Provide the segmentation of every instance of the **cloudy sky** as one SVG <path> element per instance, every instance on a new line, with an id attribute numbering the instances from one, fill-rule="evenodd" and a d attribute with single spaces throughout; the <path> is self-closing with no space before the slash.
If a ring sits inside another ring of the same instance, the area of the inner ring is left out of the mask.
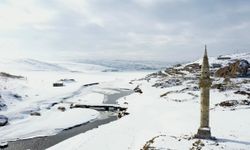
<path id="1" fill-rule="evenodd" d="M 0 0 L 0 55 L 6 57 L 59 58 L 72 58 L 105 59 L 121 59 L 144 60 L 180 61 L 196 59 L 202 55 L 204 47 L 204 43 L 208 45 L 208 50 L 210 55 L 226 54 L 237 52 L 250 52 L 250 1 L 246 0 L 143 0 Z"/>

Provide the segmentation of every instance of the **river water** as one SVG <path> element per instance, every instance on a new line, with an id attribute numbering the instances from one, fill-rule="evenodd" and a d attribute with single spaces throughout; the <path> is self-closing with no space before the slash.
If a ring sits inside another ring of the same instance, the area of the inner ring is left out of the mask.
<path id="1" fill-rule="evenodd" d="M 103 125 L 109 123 L 118 119 L 117 115 L 118 114 L 113 112 L 101 111 L 100 113 L 100 117 L 97 119 L 91 121 L 78 126 L 67 129 L 66 129 L 55 135 L 51 136 L 40 137 L 15 141 L 10 142 L 8 143 L 8 147 L 1 149 L 8 150 L 28 150 L 26 149 L 35 150 L 43 150 L 69 138 L 92 129 L 96 128 L 101 125 Z M 105 95 L 105 104 L 116 104 L 118 99 L 125 96 L 129 95 L 133 93 L 131 90 L 123 89 L 112 89 L 117 91 L 117 93 L 108 95 Z"/>

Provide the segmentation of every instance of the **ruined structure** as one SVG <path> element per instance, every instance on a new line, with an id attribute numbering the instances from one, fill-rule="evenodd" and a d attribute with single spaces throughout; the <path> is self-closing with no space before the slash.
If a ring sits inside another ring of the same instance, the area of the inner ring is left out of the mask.
<path id="1" fill-rule="evenodd" d="M 195 136 L 196 138 L 207 139 L 212 139 L 209 124 L 209 107 L 210 101 L 209 103 L 210 92 L 210 88 L 212 83 L 210 78 L 209 65 L 206 45 L 205 48 L 205 54 L 204 54 L 202 66 L 201 71 L 201 75 L 199 83 L 199 85 L 201 93 L 200 97 L 201 103 L 201 111 L 200 122 L 200 126 L 196 135 Z"/>

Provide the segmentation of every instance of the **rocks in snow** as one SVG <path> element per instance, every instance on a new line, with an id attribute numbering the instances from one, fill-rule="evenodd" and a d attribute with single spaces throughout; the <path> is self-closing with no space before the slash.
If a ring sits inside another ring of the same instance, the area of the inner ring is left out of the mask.
<path id="1" fill-rule="evenodd" d="M 250 97 L 250 93 L 245 91 L 237 91 L 233 93 L 236 94 L 247 95 L 249 99 Z"/>
<path id="2" fill-rule="evenodd" d="M 64 86 L 64 84 L 60 82 L 56 83 L 53 83 L 53 87 L 60 87 Z"/>
<path id="3" fill-rule="evenodd" d="M 7 105 L 0 101 L 0 111 L 5 110 L 7 109 Z"/>
<path id="4" fill-rule="evenodd" d="M 134 92 L 142 94 L 143 92 L 139 87 L 138 85 L 134 90 Z"/>
<path id="5" fill-rule="evenodd" d="M 23 97 L 17 94 L 12 94 L 10 95 L 17 99 L 21 100 L 22 98 Z"/>
<path id="6" fill-rule="evenodd" d="M 0 115 L 0 126 L 5 126 L 8 122 L 8 118 L 6 116 L 2 115 Z"/>
<path id="7" fill-rule="evenodd" d="M 163 81 L 158 82 L 151 86 L 156 87 L 164 88 L 168 87 L 177 86 L 182 84 L 182 81 L 179 79 L 175 78 L 171 78 L 167 80 L 162 82 Z"/>
<path id="8" fill-rule="evenodd" d="M 236 107 L 242 105 L 242 106 L 246 105 L 244 106 L 249 106 L 250 105 L 250 101 L 248 100 L 226 100 L 228 101 L 224 101 L 218 104 L 216 104 L 216 106 L 220 106 L 225 108 L 226 107 Z"/>
<path id="9" fill-rule="evenodd" d="M 31 112 L 30 115 L 33 116 L 40 116 L 42 115 L 38 112 Z"/>
<path id="10" fill-rule="evenodd" d="M 194 64 L 190 64 L 184 67 L 184 71 L 185 70 L 192 73 L 197 72 L 201 69 L 201 65 L 197 63 L 192 63 Z"/>
<path id="11" fill-rule="evenodd" d="M 241 60 L 237 60 L 233 63 L 228 64 L 228 66 L 226 66 L 217 70 L 215 73 L 215 76 L 218 77 L 236 77 L 240 76 L 245 77 L 248 75 L 248 69 L 250 66 L 248 61 L 243 59 Z"/>
<path id="12" fill-rule="evenodd" d="M 249 67 L 250 69 L 250 65 L 248 61 L 246 60 L 240 60 L 239 67 L 239 71 L 242 76 L 247 76 L 248 70 Z"/>
<path id="13" fill-rule="evenodd" d="M 3 147 L 3 149 L 7 147 L 8 147 L 8 142 L 0 142 L 0 148 L 2 149 Z"/>
<path id="14" fill-rule="evenodd" d="M 224 91 L 225 89 L 225 88 L 222 83 L 217 83 L 219 84 L 214 84 L 210 87 L 213 89 L 217 89 L 221 91 Z"/>
<path id="15" fill-rule="evenodd" d="M 66 108 L 61 106 L 57 108 L 59 110 L 63 112 L 66 111 Z"/>
<path id="16" fill-rule="evenodd" d="M 22 79 L 25 77 L 21 76 L 14 75 L 4 72 L 0 72 L 0 76 L 3 77 L 15 79 Z"/>

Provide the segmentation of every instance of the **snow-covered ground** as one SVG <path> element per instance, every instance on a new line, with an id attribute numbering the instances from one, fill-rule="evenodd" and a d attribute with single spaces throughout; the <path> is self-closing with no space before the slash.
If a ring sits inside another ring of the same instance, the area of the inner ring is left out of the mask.
<path id="1" fill-rule="evenodd" d="M 136 150 L 141 149 L 145 150 L 152 149 L 159 149 L 163 150 L 174 149 L 217 149 L 246 150 L 250 149 L 250 134 L 249 130 L 250 124 L 250 119 L 247 118 L 250 111 L 249 95 L 243 93 L 250 93 L 250 78 L 239 78 L 231 79 L 230 84 L 225 85 L 224 89 L 219 89 L 215 88 L 211 89 L 210 106 L 211 106 L 210 115 L 210 123 L 212 135 L 218 139 L 216 141 L 192 139 L 193 135 L 196 134 L 199 127 L 200 111 L 200 105 L 198 83 L 198 78 L 196 75 L 200 73 L 192 70 L 187 70 L 175 71 L 175 75 L 170 75 L 171 72 L 163 72 L 151 75 L 141 80 L 136 80 L 132 82 L 134 86 L 139 85 L 143 92 L 142 94 L 135 93 L 119 100 L 120 104 L 128 103 L 128 111 L 130 114 L 114 122 L 102 126 L 98 128 L 76 136 L 62 142 L 48 149 L 59 150 L 63 149 L 72 150 L 82 149 L 95 150 L 103 149 L 108 150 Z M 242 54 L 238 55 L 229 55 L 234 59 L 242 58 L 250 61 L 250 54 Z M 210 63 L 222 63 L 223 66 L 230 62 L 227 60 L 218 60 L 215 58 L 210 58 Z M 214 78 L 213 84 L 222 84 L 224 79 Z M 229 106 L 227 101 L 238 101 L 237 105 Z M 186 64 L 175 68 L 184 68 Z M 223 105 L 225 102 L 227 105 Z M 240 103 L 242 101 L 245 103 Z"/>
<path id="2" fill-rule="evenodd" d="M 1 102 L 7 106 L 1 108 L 0 114 L 9 117 L 9 124 L 0 128 L 0 141 L 5 141 L 35 137 L 55 134 L 67 128 L 95 119 L 99 117 L 99 112 L 91 109 L 70 109 L 70 104 L 101 104 L 106 101 L 105 95 L 118 93 L 117 89 L 134 89 L 138 84 L 143 93 L 134 93 L 128 96 L 120 98 L 118 102 L 121 105 L 126 105 L 129 114 L 116 121 L 107 124 L 68 139 L 50 148 L 52 150 L 59 150 L 63 149 L 72 150 L 80 149 L 97 150 L 101 149 L 110 150 L 166 149 L 228 149 L 245 150 L 250 149 L 250 135 L 248 131 L 250 126 L 250 121 L 247 116 L 250 112 L 250 95 L 250 78 L 243 78 L 243 77 L 231 79 L 230 83 L 224 84 L 224 79 L 213 77 L 213 87 L 211 90 L 210 104 L 211 108 L 210 113 L 210 123 L 212 135 L 217 138 L 217 141 L 201 140 L 191 138 L 196 133 L 199 126 L 200 112 L 200 106 L 198 82 L 199 69 L 197 70 L 195 63 L 201 63 L 201 60 L 179 66 L 148 75 L 150 72 L 105 72 L 115 70 L 111 66 L 106 67 L 97 65 L 85 64 L 78 62 L 46 62 L 28 59 L 11 61 L 7 60 L 1 60 L 0 65 L 1 71 L 16 75 L 24 76 L 21 78 L 17 76 L 13 77 L 4 77 L 5 75 L 1 73 L 0 82 L 0 86 Z M 225 67 L 231 60 L 240 58 L 250 61 L 250 54 L 245 53 L 223 56 L 232 58 L 229 60 L 221 60 L 211 57 L 210 64 L 220 64 Z M 51 86 L 56 82 L 64 83 L 64 87 L 55 87 Z M 84 85 L 91 83 L 101 83 L 97 85 L 85 87 Z M 62 111 L 59 107 L 64 107 L 67 111 Z M 194 66 L 190 70 L 189 65 Z M 36 115 L 29 115 L 34 112 Z M 223 84 L 223 87 L 217 88 Z"/>
<path id="3" fill-rule="evenodd" d="M 53 135 L 63 130 L 95 119 L 99 117 L 99 112 L 91 109 L 71 109 L 69 108 L 71 104 L 102 104 L 105 100 L 105 95 L 113 94 L 117 92 L 115 89 L 126 88 L 132 89 L 134 85 L 127 84 L 131 80 L 146 74 L 146 72 L 101 72 L 104 70 L 109 68 L 101 66 L 71 62 L 46 62 L 29 59 L 25 59 L 21 60 L 1 60 L 0 65 L 0 71 L 8 74 L 0 74 L 0 102 L 6 106 L 0 108 L 0 115 L 8 116 L 9 122 L 6 126 L 0 127 L 0 142 L 7 141 L 12 141 L 18 139 L 24 139 L 41 136 Z M 55 82 L 63 83 L 64 87 L 53 87 L 53 83 L 57 83 Z M 88 86 L 83 85 L 91 83 L 99 83 L 98 85 Z M 66 109 L 65 112 L 58 108 L 62 107 Z M 10 74 L 15 76 L 7 76 Z"/>

